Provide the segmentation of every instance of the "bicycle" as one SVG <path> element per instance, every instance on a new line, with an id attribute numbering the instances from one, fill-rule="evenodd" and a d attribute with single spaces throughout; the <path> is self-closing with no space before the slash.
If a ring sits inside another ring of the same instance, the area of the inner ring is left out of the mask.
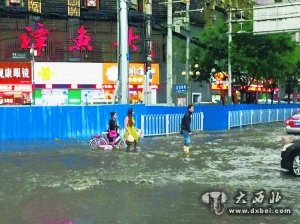
<path id="1" fill-rule="evenodd" d="M 123 136 L 123 134 L 121 134 L 116 138 L 115 138 L 113 142 L 109 142 L 108 136 L 108 132 L 102 132 L 102 134 L 100 135 L 93 135 L 90 141 L 89 145 L 89 149 L 92 150 L 101 149 L 108 150 L 112 150 L 113 148 L 117 148 L 121 149 L 122 148 L 126 148 L 127 145 L 125 140 Z"/>

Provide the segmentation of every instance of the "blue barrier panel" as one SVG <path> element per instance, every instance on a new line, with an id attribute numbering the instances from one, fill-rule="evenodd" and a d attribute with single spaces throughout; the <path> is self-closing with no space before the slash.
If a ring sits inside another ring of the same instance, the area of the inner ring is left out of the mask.
<path id="1" fill-rule="evenodd" d="M 206 130 L 222 130 L 227 129 L 228 125 L 228 114 L 229 108 L 233 107 L 231 105 L 225 106 L 216 105 L 212 105 L 210 106 L 201 106 L 201 109 L 200 109 L 204 114 L 204 125 L 203 129 Z"/>
<path id="2" fill-rule="evenodd" d="M 134 116 L 137 128 L 141 128 L 141 115 L 153 115 L 153 120 L 150 119 L 145 122 L 148 126 L 147 131 L 149 135 L 161 135 L 162 133 L 178 133 L 180 128 L 181 116 L 187 111 L 187 107 L 155 106 L 146 106 L 142 104 L 137 105 L 100 105 L 78 106 L 0 106 L 0 120 L 1 124 L 0 131 L 0 141 L 13 140 L 31 140 L 42 139 L 65 138 L 74 138 L 76 139 L 89 138 L 94 134 L 98 134 L 107 130 L 109 120 L 111 111 L 116 111 L 118 115 L 118 123 L 124 129 L 124 120 L 130 107 L 136 111 Z M 254 105 L 217 105 L 195 106 L 195 113 L 203 112 L 204 116 L 203 124 L 201 118 L 202 116 L 192 118 L 200 120 L 194 124 L 196 129 L 202 129 L 198 125 L 203 125 L 203 130 L 207 131 L 212 130 L 226 130 L 229 126 L 228 118 L 229 111 L 234 112 L 231 118 L 231 126 L 247 125 L 253 123 L 261 123 L 263 118 L 263 123 L 267 120 L 276 121 L 291 115 L 291 113 L 299 108 L 299 104 L 294 104 Z M 166 118 L 167 114 L 172 124 L 166 124 Z M 259 111 L 263 111 L 261 115 Z M 240 115 L 240 114 L 242 114 L 242 121 Z M 267 113 L 266 111 L 272 111 Z"/>
<path id="3" fill-rule="evenodd" d="M 0 107 L 1 126 L 0 131 L 0 140 L 23 140 L 42 139 L 65 138 L 74 138 L 78 139 L 83 138 L 88 138 L 93 134 L 98 134 L 107 130 L 111 111 L 116 111 L 118 114 L 118 122 L 123 129 L 124 125 L 124 120 L 129 108 L 133 108 L 135 112 L 136 123 L 136 127 L 140 127 L 140 116 L 145 113 L 145 105 L 96 105 L 91 106 L 6 106 Z"/>

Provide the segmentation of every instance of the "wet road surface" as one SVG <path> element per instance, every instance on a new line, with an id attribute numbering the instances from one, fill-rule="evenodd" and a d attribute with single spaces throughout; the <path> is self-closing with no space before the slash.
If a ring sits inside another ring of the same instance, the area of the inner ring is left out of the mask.
<path id="1" fill-rule="evenodd" d="M 178 135 L 141 139 L 139 153 L 127 153 L 119 150 L 107 151 L 87 151 L 88 141 L 64 140 L 25 142 L 2 142 L 0 149 L 0 215 L 2 224 L 77 224 L 120 223 L 124 224 L 181 223 L 230 223 L 239 224 L 243 222 L 260 224 L 279 223 L 297 223 L 300 218 L 299 179 L 280 170 L 280 153 L 282 146 L 300 136 L 286 135 L 281 122 L 216 132 L 197 132 L 192 135 L 191 153 L 188 157 L 181 154 L 182 137 Z M 206 192 L 225 192 L 228 200 L 222 215 L 215 215 L 201 199 Z M 290 209 L 293 214 L 229 214 L 229 208 L 250 209 L 254 206 L 258 208 L 268 208 L 269 213 L 278 209 Z M 246 195 L 238 201 L 237 196 Z M 258 199 L 262 199 L 263 194 L 262 204 L 257 203 Z"/>

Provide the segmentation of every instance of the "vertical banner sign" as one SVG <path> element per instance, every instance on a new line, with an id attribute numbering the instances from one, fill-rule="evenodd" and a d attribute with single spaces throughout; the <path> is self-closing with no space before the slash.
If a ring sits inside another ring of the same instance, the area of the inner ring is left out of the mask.
<path id="1" fill-rule="evenodd" d="M 71 16 L 75 16 L 79 17 L 80 15 L 80 0 L 68 0 L 68 15 Z"/>
<path id="2" fill-rule="evenodd" d="M 40 15 L 41 11 L 41 1 L 43 0 L 28 0 L 28 10 L 32 12 L 39 13 Z"/>

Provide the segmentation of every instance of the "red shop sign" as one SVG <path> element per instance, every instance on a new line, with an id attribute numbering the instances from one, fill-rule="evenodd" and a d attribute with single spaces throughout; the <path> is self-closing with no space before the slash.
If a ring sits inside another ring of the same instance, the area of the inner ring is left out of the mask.
<path id="1" fill-rule="evenodd" d="M 31 67 L 31 63 L 29 62 L 0 62 L 0 84 L 31 84 L 31 72 L 32 74 Z"/>

